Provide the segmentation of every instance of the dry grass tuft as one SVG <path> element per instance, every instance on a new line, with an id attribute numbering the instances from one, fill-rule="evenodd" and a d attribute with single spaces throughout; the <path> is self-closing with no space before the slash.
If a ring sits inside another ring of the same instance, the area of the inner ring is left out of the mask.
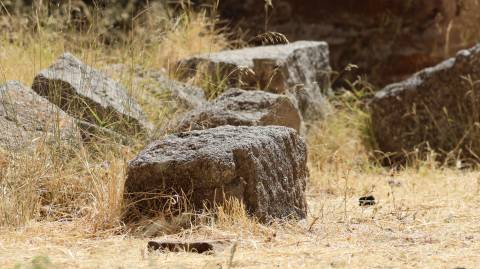
<path id="1" fill-rule="evenodd" d="M 148 67 L 161 67 L 171 69 L 175 67 L 175 63 L 180 60 L 196 54 L 215 52 L 225 49 L 230 46 L 226 37 L 221 30 L 215 28 L 215 21 L 210 20 L 205 13 L 195 14 L 185 13 L 175 20 L 171 28 L 160 39 L 155 42 L 156 44 L 149 49 L 155 54 L 150 58 L 146 58 L 152 61 L 141 62 Z"/>
<path id="2" fill-rule="evenodd" d="M 313 125 L 307 137 L 307 141 L 309 148 L 309 160 L 312 168 L 324 171 L 335 169 L 340 163 L 353 169 L 363 171 L 374 166 L 372 153 L 375 149 L 375 142 L 371 134 L 370 115 L 361 106 L 362 101 L 349 92 L 345 92 L 342 96 L 332 101 L 333 105 L 333 111 L 325 119 Z"/>
<path id="3" fill-rule="evenodd" d="M 263 33 L 256 36 L 249 41 L 250 44 L 257 46 L 277 45 L 284 44 L 288 44 L 290 43 L 287 37 L 283 34 L 282 33 L 269 31 L 270 32 Z"/>
<path id="4" fill-rule="evenodd" d="M 2 169 L 3 175 L 0 181 L 0 205 L 1 211 L 0 226 L 20 226 L 32 220 L 59 221 L 57 220 L 69 221 L 80 218 L 86 220 L 93 231 L 110 229 L 119 225 L 123 207 L 123 194 L 124 166 L 128 159 L 132 154 L 121 149 L 116 149 L 111 147 L 99 148 L 94 152 L 83 148 L 78 149 L 68 147 L 53 150 L 47 146 L 39 145 L 36 149 L 23 152 L 10 153 L 9 163 Z"/>

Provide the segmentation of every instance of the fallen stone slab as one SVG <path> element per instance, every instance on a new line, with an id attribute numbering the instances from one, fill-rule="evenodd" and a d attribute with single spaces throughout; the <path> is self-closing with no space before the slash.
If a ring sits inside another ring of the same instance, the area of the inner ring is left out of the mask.
<path id="1" fill-rule="evenodd" d="M 149 241 L 146 248 L 150 251 L 159 251 L 182 252 L 192 252 L 201 254 L 206 253 L 213 253 L 214 247 L 212 243 L 208 242 L 203 242 L 197 241 L 199 242 L 191 241 L 193 242 L 175 241 Z"/>
<path id="2" fill-rule="evenodd" d="M 17 81 L 9 81 L 0 86 L 0 147 L 10 150 L 15 150 L 29 147 L 41 143 L 47 143 L 60 142 L 66 144 L 76 144 L 81 141 L 79 132 L 74 118 L 68 115 L 55 105 L 37 94 L 32 90 L 23 85 Z"/>
<path id="3" fill-rule="evenodd" d="M 453 151 L 469 157 L 480 156 L 480 129 L 478 129 L 480 100 L 480 44 L 470 49 L 458 52 L 456 56 L 445 61 L 433 67 L 422 70 L 406 80 L 388 86 L 376 94 L 370 104 L 372 115 L 372 126 L 379 148 L 386 153 L 390 153 L 392 161 L 403 159 L 411 153 L 417 150 L 421 153 L 431 149 L 444 156 Z"/>
<path id="4" fill-rule="evenodd" d="M 230 89 L 213 101 L 197 109 L 192 111 L 182 118 L 177 129 L 179 131 L 185 131 L 207 129 L 225 125 L 242 126 L 260 126 L 275 125 L 289 127 L 294 129 L 299 133 L 302 121 L 301 115 L 290 98 L 284 95 L 280 95 L 261 91 L 247 91 L 239 89 Z"/>
<path id="5" fill-rule="evenodd" d="M 307 213 L 305 193 L 306 179 L 308 175 L 306 145 L 294 129 L 277 126 L 244 127 L 224 126 L 211 129 L 174 134 L 148 145 L 139 155 L 129 162 L 125 186 L 126 198 L 135 205 L 132 210 L 147 215 L 162 212 L 164 203 L 150 203 L 149 194 L 158 194 L 175 197 L 184 196 L 195 210 L 200 210 L 206 207 L 210 208 L 233 198 L 243 202 L 247 211 L 262 221 L 268 221 L 273 218 L 305 218 Z"/>
<path id="6" fill-rule="evenodd" d="M 199 55 L 182 61 L 178 64 L 180 72 L 185 78 L 204 73 L 214 78 L 219 78 L 230 87 L 236 87 L 248 89 L 259 89 L 280 94 L 290 94 L 296 98 L 298 107 L 305 119 L 314 119 L 321 118 L 328 110 L 328 105 L 323 94 L 328 92 L 330 88 L 330 82 L 329 77 L 331 73 L 328 44 L 324 42 L 306 41 L 299 41 L 289 44 L 257 47 L 211 53 Z"/>
<path id="7" fill-rule="evenodd" d="M 69 53 L 64 53 L 53 65 L 39 73 L 35 78 L 32 87 L 34 91 L 43 96 L 76 118 L 126 134 L 136 134 L 142 132 L 148 132 L 152 126 L 147 121 L 139 105 L 127 94 L 127 90 L 118 83 L 107 77 L 102 73 L 86 65 Z"/>
<path id="8" fill-rule="evenodd" d="M 368 206 L 374 206 L 376 203 L 375 197 L 371 195 L 367 196 L 364 196 L 359 198 L 359 206 L 363 207 Z"/>

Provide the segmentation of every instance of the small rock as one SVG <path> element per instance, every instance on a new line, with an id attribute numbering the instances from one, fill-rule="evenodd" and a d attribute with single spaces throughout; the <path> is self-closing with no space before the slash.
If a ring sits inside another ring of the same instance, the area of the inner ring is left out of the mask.
<path id="1" fill-rule="evenodd" d="M 371 196 L 367 196 L 359 198 L 359 206 L 372 206 L 376 204 L 376 202 L 374 196 L 370 195 Z"/>

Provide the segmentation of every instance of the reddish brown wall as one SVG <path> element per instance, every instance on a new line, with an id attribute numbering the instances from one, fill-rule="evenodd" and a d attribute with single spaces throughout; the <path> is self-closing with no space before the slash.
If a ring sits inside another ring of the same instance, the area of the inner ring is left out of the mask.
<path id="1" fill-rule="evenodd" d="M 433 65 L 450 56 L 460 49 L 470 47 L 478 41 L 480 36 L 480 1 L 473 0 L 331 0 L 273 0 L 274 9 L 269 11 L 270 17 L 267 30 L 283 32 L 291 40 L 325 40 L 330 44 L 332 57 L 331 61 L 335 69 L 339 70 L 349 63 L 358 64 L 370 80 L 380 86 L 400 79 L 422 68 Z M 244 27 L 250 29 L 252 34 L 264 32 L 265 18 L 264 1 L 258 0 L 221 0 L 220 9 L 224 17 L 232 19 Z"/>

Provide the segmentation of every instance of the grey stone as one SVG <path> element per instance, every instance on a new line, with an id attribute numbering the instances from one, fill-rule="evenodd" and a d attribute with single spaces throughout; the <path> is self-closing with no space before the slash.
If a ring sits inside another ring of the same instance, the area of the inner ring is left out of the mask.
<path id="1" fill-rule="evenodd" d="M 102 73 L 86 65 L 69 53 L 65 53 L 50 67 L 42 71 L 35 77 L 32 88 L 39 94 L 45 97 L 71 115 L 87 122 L 109 128 L 122 133 L 131 134 L 136 134 L 140 132 L 146 132 L 151 129 L 151 125 L 147 121 L 139 105 L 127 94 L 127 90 L 118 83 L 107 77 Z"/>
<path id="2" fill-rule="evenodd" d="M 376 94 L 370 104 L 372 112 L 372 124 L 374 133 L 380 149 L 387 153 L 392 153 L 392 160 L 399 158 L 403 159 L 409 153 L 418 150 L 432 149 L 444 156 L 450 152 L 462 153 L 466 156 L 473 157 L 480 154 L 480 130 L 478 126 L 480 119 L 480 82 L 480 44 L 470 49 L 458 52 L 456 56 L 445 61 L 433 67 L 422 70 L 403 82 L 392 84 Z"/>
<path id="3" fill-rule="evenodd" d="M 243 202 L 247 210 L 264 222 L 274 218 L 305 218 L 307 211 L 305 193 L 306 179 L 308 175 L 306 145 L 293 129 L 279 126 L 244 127 L 223 126 L 211 129 L 174 134 L 148 145 L 139 155 L 129 162 L 125 189 L 128 199 L 135 204 L 136 210 L 145 214 L 162 211 L 162 203 L 147 204 L 146 193 L 161 193 L 165 195 L 176 195 L 184 193 L 195 209 L 201 209 L 205 206 L 210 207 L 215 204 L 222 204 L 225 200 L 233 197 Z"/>
<path id="4" fill-rule="evenodd" d="M 174 102 L 174 106 L 178 111 L 178 109 L 185 110 L 190 110 L 198 107 L 206 103 L 205 95 L 203 89 L 174 80 L 168 78 L 163 74 L 159 72 L 149 72 L 145 75 L 152 80 L 152 91 L 163 96 L 166 96 L 170 102 Z"/>
<path id="5" fill-rule="evenodd" d="M 60 142 L 66 144 L 76 144 L 80 142 L 80 134 L 76 124 L 75 119 L 65 113 L 59 108 L 34 92 L 34 91 L 17 81 L 9 81 L 0 87 L 0 146 L 10 150 L 16 150 L 30 147 L 42 143 L 47 143 Z"/>
<path id="6" fill-rule="evenodd" d="M 290 44 L 255 47 L 199 55 L 182 61 L 178 64 L 180 72 L 186 77 L 192 76 L 200 72 L 205 72 L 213 77 L 225 78 L 225 82 L 228 86 L 252 89 L 260 89 L 275 93 L 292 95 L 297 101 L 297 106 L 306 120 L 322 118 L 328 110 L 328 103 L 325 99 L 324 94 L 329 92 L 330 86 L 329 78 L 331 71 L 329 63 L 329 53 L 328 44 L 324 42 L 306 41 L 299 41 Z"/>
<path id="7" fill-rule="evenodd" d="M 169 111 L 174 113 L 194 109 L 206 103 L 206 100 L 204 92 L 201 88 L 171 79 L 169 79 L 165 73 L 161 71 L 143 68 L 139 66 L 132 67 L 122 64 L 109 65 L 104 69 L 107 74 L 111 74 L 113 76 L 131 76 L 133 87 L 142 90 L 140 91 L 149 95 L 144 98 L 148 98 L 151 96 L 158 98 L 162 106 L 167 107 Z"/>
<path id="8" fill-rule="evenodd" d="M 239 89 L 230 89 L 213 101 L 187 114 L 181 121 L 177 130 L 182 131 L 196 130 L 212 128 L 224 125 L 243 126 L 260 126 L 273 125 L 284 126 L 292 128 L 299 132 L 302 121 L 301 116 L 291 99 L 286 96 L 260 91 L 247 91 Z"/>
<path id="9" fill-rule="evenodd" d="M 101 142 L 105 142 L 109 144 L 113 144 L 115 143 L 119 144 L 128 145 L 135 142 L 129 137 L 116 132 L 110 129 L 106 128 L 84 121 L 76 119 L 76 122 L 81 134 L 83 142 L 91 143 L 95 143 L 97 144 Z"/>

